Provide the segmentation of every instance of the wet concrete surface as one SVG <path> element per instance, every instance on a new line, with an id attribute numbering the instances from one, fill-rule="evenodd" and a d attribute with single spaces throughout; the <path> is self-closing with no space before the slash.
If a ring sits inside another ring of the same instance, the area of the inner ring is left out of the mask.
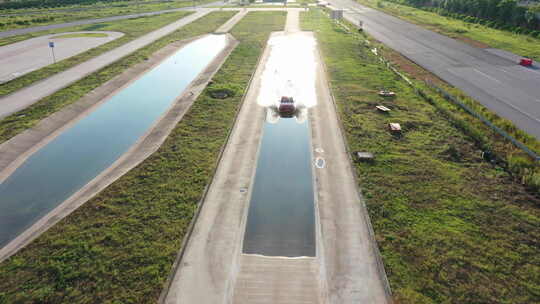
<path id="1" fill-rule="evenodd" d="M 317 106 L 309 109 L 312 128 L 310 149 L 326 162 L 323 168 L 315 168 L 312 157 L 308 159 L 315 175 L 314 228 L 316 253 L 314 257 L 279 257 L 254 254 L 243 254 L 242 249 L 251 195 L 255 192 L 256 167 L 258 158 L 258 147 L 262 139 L 266 108 L 260 105 L 260 96 L 264 92 L 263 71 L 275 46 L 268 44 L 253 78 L 240 112 L 213 179 L 204 198 L 192 232 L 178 258 L 170 284 L 163 294 L 161 303 L 233 303 L 237 304 L 270 303 L 391 303 L 391 296 L 363 201 L 358 191 L 339 126 L 320 58 L 317 52 L 315 64 Z M 298 11 L 289 11 L 287 21 L 288 33 L 299 31 Z M 285 33 L 273 33 L 272 37 L 280 36 Z M 293 118 L 289 118 L 290 123 L 297 123 Z M 312 33 L 301 34 L 313 37 Z"/>
<path id="2" fill-rule="evenodd" d="M 253 186 L 243 247 L 243 252 L 249 254 L 257 254 L 269 256 L 284 256 L 288 257 L 307 256 L 315 257 L 314 194 L 311 157 L 309 122 L 297 123 L 294 118 L 282 118 L 277 124 L 265 123 L 263 130 L 263 135 L 258 158 L 255 180 Z"/>

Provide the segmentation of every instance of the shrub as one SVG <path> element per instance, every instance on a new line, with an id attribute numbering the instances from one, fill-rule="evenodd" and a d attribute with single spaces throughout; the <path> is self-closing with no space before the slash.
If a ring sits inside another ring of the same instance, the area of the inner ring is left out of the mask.
<path id="1" fill-rule="evenodd" d="M 223 99 L 231 97 L 234 97 L 236 94 L 241 93 L 241 88 L 235 85 L 225 84 L 221 84 L 217 85 L 210 85 L 207 91 L 209 96 L 213 98 Z"/>
<path id="2" fill-rule="evenodd" d="M 523 170 L 528 169 L 533 167 L 534 165 L 529 158 L 523 155 L 517 154 L 519 155 L 512 155 L 508 157 L 508 166 L 511 171 L 519 174 L 523 172 Z"/>

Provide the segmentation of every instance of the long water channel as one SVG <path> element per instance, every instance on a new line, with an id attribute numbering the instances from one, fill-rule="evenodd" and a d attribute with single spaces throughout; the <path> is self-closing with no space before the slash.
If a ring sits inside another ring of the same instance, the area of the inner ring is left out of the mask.
<path id="1" fill-rule="evenodd" d="M 267 114 L 260 146 L 255 177 L 251 197 L 242 251 L 247 254 L 257 254 L 269 256 L 299 257 L 316 255 L 314 192 L 312 172 L 312 163 L 309 121 L 307 119 L 307 111 L 316 104 L 315 81 L 316 77 L 315 40 L 309 33 L 301 33 L 274 35 L 269 41 L 271 52 L 263 71 L 260 91 L 257 103 L 266 108 Z M 279 101 L 282 96 L 294 97 L 296 110 L 294 117 L 284 117 L 278 112 Z"/>
<path id="2" fill-rule="evenodd" d="M 226 35 L 207 35 L 188 44 L 98 107 L 91 113 L 77 122 L 27 159 L 16 171 L 0 184 L 0 248 L 6 244 L 77 191 L 108 167 L 124 153 L 146 132 L 195 78 L 227 45 Z"/>

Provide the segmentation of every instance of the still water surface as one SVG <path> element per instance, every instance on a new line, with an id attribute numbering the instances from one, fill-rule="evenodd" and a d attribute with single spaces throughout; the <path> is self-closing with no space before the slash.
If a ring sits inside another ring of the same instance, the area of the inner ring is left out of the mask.
<path id="1" fill-rule="evenodd" d="M 282 118 L 275 124 L 265 122 L 256 173 L 249 210 L 243 249 L 244 253 L 272 256 L 285 256 L 289 257 L 304 256 L 315 256 L 314 198 L 311 161 L 309 125 L 307 121 L 300 124 L 293 118 Z"/>
<path id="2" fill-rule="evenodd" d="M 0 185 L 0 249 L 7 243 L 82 187 L 113 163 L 139 139 L 171 105 L 175 98 L 181 94 L 187 86 L 216 56 L 226 45 L 226 35 L 208 35 L 187 45 L 107 101 L 90 114 L 65 131 L 48 144 L 34 154 Z"/>
<path id="3" fill-rule="evenodd" d="M 243 248 L 243 253 L 271 256 L 295 257 L 316 255 L 314 198 L 309 121 L 306 116 L 310 108 L 315 107 L 317 102 L 315 86 L 316 74 L 315 48 L 316 44 L 313 35 L 301 32 L 292 34 L 284 33 L 273 35 L 268 43 L 271 51 L 261 77 L 261 85 L 257 104 L 266 108 L 267 114 L 264 126 L 256 172 L 249 209 Z M 297 110 L 293 118 L 280 117 L 278 112 L 279 102 L 282 96 L 294 97 Z"/>

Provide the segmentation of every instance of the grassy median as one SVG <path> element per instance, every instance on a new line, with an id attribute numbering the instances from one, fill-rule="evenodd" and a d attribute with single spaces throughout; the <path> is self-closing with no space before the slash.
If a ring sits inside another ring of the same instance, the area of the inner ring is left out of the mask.
<path id="1" fill-rule="evenodd" d="M 377 156 L 373 163 L 356 163 L 355 167 L 366 202 L 396 303 L 534 303 L 540 295 L 540 257 L 538 253 L 540 234 L 540 199 L 527 191 L 505 171 L 484 161 L 474 141 L 457 128 L 433 106 L 418 97 L 408 85 L 378 61 L 377 57 L 358 39 L 320 14 L 312 12 L 302 14 L 302 24 L 305 29 L 318 30 L 317 37 L 326 65 L 330 83 L 350 151 L 371 151 Z M 384 99 L 376 93 L 383 88 L 397 92 L 397 99 Z M 390 122 L 401 123 L 402 135 L 391 135 L 387 128 Z M 383 104 L 392 110 L 389 114 L 380 113 L 374 108 Z"/>
<path id="2" fill-rule="evenodd" d="M 237 95 L 223 100 L 213 99 L 204 91 L 158 151 L 15 255 L 0 265 L 0 303 L 32 302 L 37 303 L 155 303 L 163 286 L 204 189 L 211 179 L 219 153 L 230 131 L 244 92 L 270 32 L 284 29 L 285 12 L 258 12 L 248 14 L 231 32 L 240 42 L 214 78 L 214 86 L 226 86 L 237 89 Z"/>
<path id="3" fill-rule="evenodd" d="M 162 27 L 190 14 L 190 12 L 176 12 L 156 16 L 135 18 L 118 21 L 66 28 L 11 37 L 0 39 L 0 45 L 3 45 L 23 40 L 48 34 L 63 33 L 79 31 L 116 31 L 124 33 L 122 37 L 69 58 L 60 61 L 4 83 L 0 84 L 0 97 L 4 96 L 58 73 L 66 70 L 78 64 L 111 50 L 148 33 Z"/>
<path id="4" fill-rule="evenodd" d="M 536 38 L 526 35 L 517 34 L 507 31 L 492 28 L 479 24 L 468 23 L 461 20 L 456 19 L 439 15 L 433 12 L 426 11 L 408 6 L 386 1 L 376 0 L 356 0 L 360 3 L 424 27 L 430 30 L 438 32 L 442 34 L 482 48 L 487 47 L 497 48 L 509 51 L 522 56 L 526 56 L 540 61 L 540 38 Z"/>
<path id="5" fill-rule="evenodd" d="M 172 42 L 193 37 L 214 31 L 236 13 L 234 12 L 213 12 L 189 24 L 143 48 L 94 73 L 51 95 L 42 99 L 29 107 L 0 120 L 0 144 L 27 129 L 35 125 L 41 120 L 51 114 L 78 100 L 92 90 L 96 88 L 137 63 L 144 61 L 147 57 L 164 46 Z"/>

